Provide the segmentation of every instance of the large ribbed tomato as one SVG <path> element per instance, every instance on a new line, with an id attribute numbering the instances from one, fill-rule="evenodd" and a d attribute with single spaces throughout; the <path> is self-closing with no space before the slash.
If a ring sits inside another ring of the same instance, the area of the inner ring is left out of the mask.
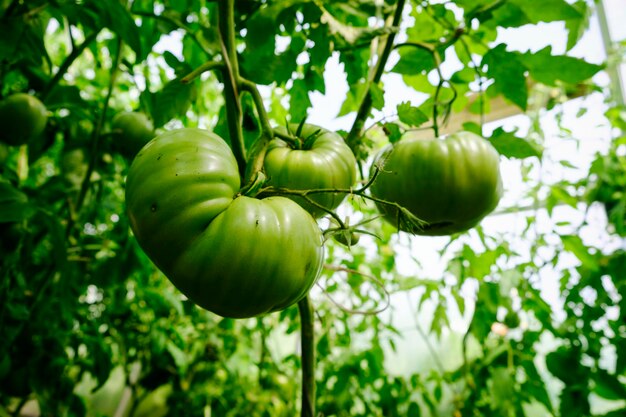
<path id="1" fill-rule="evenodd" d="M 48 119 L 47 110 L 44 104 L 40 100 L 35 97 L 25 93 L 16 93 L 3 100 L 0 104 L 0 132 L 0 141 L 12 146 L 17 146 L 25 144 L 43 133 Z"/>
<path id="2" fill-rule="evenodd" d="M 499 167 L 499 154 L 488 141 L 471 132 L 459 132 L 442 139 L 424 139 L 405 137 L 395 144 L 384 149 L 378 157 L 374 165 L 382 167 L 370 190 L 372 195 L 387 201 L 397 203 L 428 224 L 416 234 L 429 235 L 447 235 L 468 230 L 476 225 L 497 206 L 502 193 L 502 184 Z M 388 221 L 403 228 L 398 222 L 398 212 L 393 206 L 377 204 L 380 211 Z"/>
<path id="3" fill-rule="evenodd" d="M 300 134 L 301 148 L 297 148 L 283 140 L 277 138 L 271 141 L 264 162 L 264 168 L 268 181 L 267 185 L 296 190 L 331 189 L 348 189 L 356 183 L 356 160 L 352 152 L 339 135 L 310 124 L 304 124 Z M 329 193 L 310 194 L 311 199 L 330 210 L 335 209 L 346 197 L 345 193 Z M 298 197 L 292 198 L 313 215 L 318 218 L 326 212 Z M 281 126 L 275 129 L 285 134 L 287 130 Z M 290 125 L 290 131 L 297 132 L 297 125 Z"/>
<path id="4" fill-rule="evenodd" d="M 272 197 L 261 200 L 239 195 L 240 180 L 236 161 L 228 145 L 217 135 L 200 129 L 180 129 L 160 135 L 146 145 L 138 154 L 129 169 L 126 191 L 127 210 L 132 228 L 140 245 L 150 258 L 185 295 L 200 306 L 221 316 L 237 318 L 250 317 L 283 309 L 304 297 L 320 273 L 323 259 L 322 235 L 314 219 L 296 203 L 284 197 Z"/>

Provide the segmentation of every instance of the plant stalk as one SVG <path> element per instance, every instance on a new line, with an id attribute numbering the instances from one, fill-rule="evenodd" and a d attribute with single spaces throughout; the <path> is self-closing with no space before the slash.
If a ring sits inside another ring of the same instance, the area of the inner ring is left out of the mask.
<path id="1" fill-rule="evenodd" d="M 369 86 L 374 84 L 378 84 L 384 72 L 386 63 L 393 48 L 396 32 L 392 30 L 388 35 L 382 52 L 377 62 L 372 78 L 369 82 L 365 95 L 358 109 L 356 118 L 350 131 L 345 141 L 358 158 L 358 149 L 361 143 L 361 138 L 364 128 L 365 123 L 371 112 L 373 101 Z M 400 23 L 405 3 L 405 0 L 398 0 L 391 25 L 391 27 L 398 27 Z"/>
<path id="2" fill-rule="evenodd" d="M 242 113 L 237 83 L 239 76 L 239 70 L 235 36 L 234 9 L 235 0 L 222 0 L 218 2 L 219 19 L 219 30 L 223 57 L 225 65 L 223 69 L 224 98 L 226 107 L 228 128 L 233 152 L 237 160 L 241 179 L 245 177 L 247 159 L 242 129 Z"/>
<path id="3" fill-rule="evenodd" d="M 308 295 L 298 303 L 301 325 L 301 349 L 302 371 L 302 396 L 301 417 L 315 417 L 315 351 L 314 328 L 314 311 Z"/>

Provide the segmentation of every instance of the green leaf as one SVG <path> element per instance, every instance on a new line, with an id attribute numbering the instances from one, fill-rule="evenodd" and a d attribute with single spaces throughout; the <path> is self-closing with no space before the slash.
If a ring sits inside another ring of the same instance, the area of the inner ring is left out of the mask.
<path id="1" fill-rule="evenodd" d="M 34 207 L 30 204 L 27 196 L 7 182 L 0 182 L 0 222 L 14 222 L 21 221 L 31 216 L 34 211 Z"/>
<path id="2" fill-rule="evenodd" d="M 581 261 L 582 265 L 591 270 L 597 270 L 599 267 L 598 255 L 594 255 L 589 252 L 589 248 L 584 244 L 580 236 L 576 235 L 562 235 L 561 238 L 565 250 L 571 253 L 575 256 Z"/>
<path id="3" fill-rule="evenodd" d="M 369 92 L 372 102 L 372 107 L 377 110 L 382 110 L 384 106 L 384 92 L 379 84 L 371 84 L 370 87 Z"/>
<path id="4" fill-rule="evenodd" d="M 400 59 L 392 69 L 391 72 L 407 75 L 412 75 L 430 71 L 436 67 L 434 58 L 432 52 L 429 51 L 422 48 L 414 47 L 407 47 L 400 48 Z"/>
<path id="5" fill-rule="evenodd" d="M 621 400 L 626 399 L 626 386 L 614 374 L 610 374 L 605 370 L 600 368 L 595 373 L 593 377 L 595 382 L 594 392 L 601 397 L 611 400 Z"/>
<path id="6" fill-rule="evenodd" d="M 152 100 L 151 113 L 155 128 L 160 127 L 172 119 L 184 116 L 195 98 L 195 83 L 185 84 L 181 83 L 179 77 L 169 82 L 159 91 L 152 95 Z"/>
<path id="7" fill-rule="evenodd" d="M 509 0 L 510 3 L 519 7 L 530 20 L 530 23 L 548 22 L 572 19 L 581 18 L 580 12 L 569 4 L 564 0 L 541 0 L 541 5 L 539 8 L 536 0 Z"/>
<path id="8" fill-rule="evenodd" d="M 311 103 L 309 95 L 309 90 L 304 79 L 295 79 L 292 87 L 290 90 L 290 107 L 289 109 L 291 120 L 298 121 L 304 119 L 307 115 L 307 110 L 311 107 Z"/>
<path id="9" fill-rule="evenodd" d="M 362 100 L 365 93 L 366 87 L 365 83 L 363 82 L 351 86 L 351 87 L 340 109 L 338 116 L 339 117 L 346 115 L 354 111 L 356 111 Z"/>
<path id="10" fill-rule="evenodd" d="M 528 52 L 520 56 L 520 60 L 524 66 L 528 68 L 532 77 L 539 82 L 548 85 L 555 86 L 557 81 L 562 81 L 567 83 L 574 84 L 587 80 L 604 68 L 603 66 L 589 63 L 581 59 L 563 55 L 551 55 L 551 47 L 547 47 L 535 53 Z"/>
<path id="11" fill-rule="evenodd" d="M 96 13 L 102 21 L 104 25 L 117 34 L 127 44 L 128 44 L 135 53 L 138 61 L 142 61 L 147 54 L 143 55 L 142 46 L 139 30 L 133 18 L 128 11 L 119 0 L 90 0 L 85 4 Z"/>
<path id="12" fill-rule="evenodd" d="M 489 139 L 492 144 L 500 154 L 508 158 L 515 158 L 522 159 L 532 157 L 536 157 L 541 158 L 543 150 L 539 148 L 539 146 L 523 138 L 521 138 L 515 135 L 515 131 L 507 132 L 501 126 L 494 130 L 494 131 Z"/>
<path id="13" fill-rule="evenodd" d="M 505 44 L 499 44 L 484 55 L 482 64 L 488 67 L 486 72 L 489 77 L 494 79 L 494 84 L 488 88 L 493 92 L 502 94 L 507 99 L 525 111 L 527 107 L 528 95 L 528 91 L 526 77 L 526 70 L 522 62 L 519 58 L 519 54 L 515 52 L 507 52 Z"/>
<path id="14" fill-rule="evenodd" d="M 592 11 L 585 0 L 579 0 L 571 5 L 580 13 L 580 17 L 567 19 L 565 22 L 566 28 L 568 30 L 567 49 L 569 51 L 575 46 L 582 37 L 588 27 Z"/>
<path id="15" fill-rule="evenodd" d="M 402 137 L 402 132 L 400 128 L 397 124 L 393 123 L 386 123 L 383 125 L 383 129 L 388 138 L 390 143 L 394 143 L 401 139 L 401 135 Z"/>
<path id="16" fill-rule="evenodd" d="M 421 125 L 429 120 L 428 116 L 419 109 L 419 108 L 412 106 L 410 101 L 406 102 L 403 102 L 397 105 L 398 116 L 401 122 L 408 125 L 413 127 L 417 127 Z"/>

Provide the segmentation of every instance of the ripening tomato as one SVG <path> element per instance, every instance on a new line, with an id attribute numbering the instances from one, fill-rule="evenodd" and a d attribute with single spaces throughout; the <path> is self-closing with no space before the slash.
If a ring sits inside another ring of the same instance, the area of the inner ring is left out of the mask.
<path id="1" fill-rule="evenodd" d="M 285 308 L 304 297 L 320 274 L 323 260 L 322 234 L 312 216 L 294 202 L 284 197 L 254 198 L 238 195 L 240 184 L 237 162 L 230 148 L 219 136 L 201 129 L 179 129 L 162 134 L 147 144 L 138 154 L 129 169 L 126 191 L 126 201 L 131 227 L 140 245 L 149 257 L 186 296 L 201 307 L 225 317 L 239 318 L 255 316 Z"/>
<path id="2" fill-rule="evenodd" d="M 381 167 L 378 175 L 370 189 L 372 196 L 391 202 L 397 203 L 408 210 L 414 215 L 428 224 L 416 234 L 427 235 L 447 235 L 468 230 L 476 225 L 497 206 L 502 194 L 502 184 L 499 166 L 499 154 L 487 140 L 471 132 L 459 132 L 442 139 L 426 139 L 406 137 L 381 152 L 372 168 L 372 174 L 377 166 Z M 392 206 L 376 203 L 385 219 L 404 230 L 398 221 L 398 210 Z"/>
<path id="3" fill-rule="evenodd" d="M 310 124 L 304 124 L 298 141 L 300 145 L 296 146 L 281 139 L 276 138 L 271 141 L 264 162 L 264 169 L 268 180 L 267 185 L 295 190 L 332 189 L 349 189 L 356 183 L 356 160 L 352 152 L 339 135 Z M 330 192 L 308 195 L 312 200 L 329 210 L 335 209 L 345 198 L 347 194 Z M 291 198 L 316 217 L 323 216 L 326 212 L 300 197 L 296 196 Z M 276 131 L 287 134 L 287 129 L 279 126 Z M 297 125 L 290 125 L 291 132 L 297 132 Z"/>

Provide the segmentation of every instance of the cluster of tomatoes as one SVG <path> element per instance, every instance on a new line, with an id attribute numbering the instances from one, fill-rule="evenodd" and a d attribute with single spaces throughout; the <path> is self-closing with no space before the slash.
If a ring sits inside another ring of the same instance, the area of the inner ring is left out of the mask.
<path id="1" fill-rule="evenodd" d="M 324 239 L 316 220 L 337 208 L 357 181 L 356 158 L 340 135 L 309 124 L 275 129 L 276 136 L 270 141 L 264 160 L 264 185 L 277 190 L 318 190 L 313 193 L 264 196 L 250 196 L 243 192 L 237 160 L 228 144 L 219 136 L 207 130 L 187 128 L 174 130 L 155 136 L 153 126 L 144 114 L 133 112 L 115 116 L 112 129 L 119 147 L 134 159 L 128 173 L 126 188 L 127 213 L 137 241 L 149 257 L 183 294 L 201 307 L 225 317 L 239 318 L 256 316 L 286 308 L 304 297 L 319 276 L 323 263 Z M 369 193 L 384 218 L 402 230 L 425 235 L 447 235 L 471 229 L 496 207 L 502 193 L 498 153 L 487 140 L 471 132 L 460 132 L 441 139 L 422 139 L 407 137 L 381 151 L 372 164 Z M 25 144 L 44 130 L 47 118 L 44 104 L 28 94 L 16 94 L 0 102 L 0 123 L 10 128 L 0 133 L 0 140 L 9 145 Z M 405 210 L 425 223 L 418 230 L 401 221 Z"/>

